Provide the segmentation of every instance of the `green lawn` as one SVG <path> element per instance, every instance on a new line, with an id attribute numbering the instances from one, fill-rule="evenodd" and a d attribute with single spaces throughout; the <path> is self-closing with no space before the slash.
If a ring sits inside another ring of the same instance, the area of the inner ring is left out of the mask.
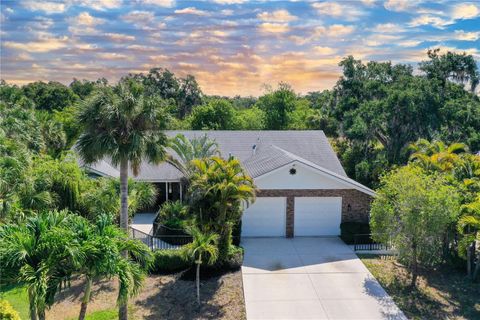
<path id="1" fill-rule="evenodd" d="M 0 290 L 0 298 L 8 301 L 19 314 L 22 320 L 25 319 L 29 319 L 29 310 L 27 290 L 24 286 L 16 285 L 9 285 L 7 286 L 2 286 Z M 97 311 L 87 314 L 86 320 L 111 320 L 118 319 L 118 309 L 114 308 L 110 309 Z"/>
<path id="2" fill-rule="evenodd" d="M 29 313 L 28 296 L 26 288 L 24 286 L 16 285 L 1 285 L 0 290 L 0 298 L 7 300 L 12 306 L 19 314 L 22 319 L 29 319 Z"/>
<path id="3" fill-rule="evenodd" d="M 454 319 L 458 320 L 463 319 L 480 319 L 480 284 L 472 282 L 465 274 L 458 270 L 452 268 L 444 267 L 426 270 L 422 270 L 418 284 L 418 289 L 414 291 L 409 290 L 410 277 L 405 269 L 392 258 L 386 259 L 376 255 L 359 255 L 362 261 L 370 271 L 377 279 L 409 319 Z"/>

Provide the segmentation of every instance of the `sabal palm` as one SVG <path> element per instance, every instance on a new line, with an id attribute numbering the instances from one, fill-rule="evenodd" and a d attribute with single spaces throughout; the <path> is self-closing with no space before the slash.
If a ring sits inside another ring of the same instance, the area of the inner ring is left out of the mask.
<path id="1" fill-rule="evenodd" d="M 0 266 L 2 270 L 3 276 L 19 283 L 25 283 L 28 288 L 28 293 L 31 319 L 45 319 L 45 311 L 54 301 L 54 296 L 63 283 L 69 279 L 82 260 L 83 256 L 74 234 L 68 226 L 69 214 L 64 211 L 58 211 L 41 213 L 28 219 L 24 225 L 4 225 L 0 227 Z"/>
<path id="2" fill-rule="evenodd" d="M 213 264 L 217 261 L 218 257 L 218 249 L 217 245 L 219 237 L 218 234 L 200 231 L 197 227 L 191 227 L 186 230 L 193 238 L 192 242 L 182 247 L 182 254 L 185 260 L 192 260 L 196 265 L 196 280 L 197 298 L 197 302 L 200 303 L 200 267 L 204 262 L 209 265 Z"/>
<path id="3" fill-rule="evenodd" d="M 240 219 L 242 202 L 247 205 L 255 199 L 255 187 L 252 178 L 248 176 L 238 160 L 232 157 L 227 160 L 217 157 L 211 157 L 206 159 L 196 159 L 192 161 L 194 172 L 191 178 L 190 192 L 190 196 L 195 208 L 199 211 L 199 219 L 202 225 L 209 225 L 220 234 L 219 251 L 220 249 L 220 260 L 226 259 L 231 242 L 232 224 Z"/>
<path id="4" fill-rule="evenodd" d="M 217 155 L 219 155 L 218 145 L 215 141 L 208 138 L 206 134 L 200 137 L 196 137 L 191 139 L 186 138 L 183 134 L 177 134 L 174 138 L 170 139 L 169 144 L 170 148 L 175 151 L 179 158 L 169 157 L 168 161 L 183 173 L 187 180 L 191 173 L 191 161 L 195 159 L 202 159 Z"/>
<path id="5" fill-rule="evenodd" d="M 85 128 L 77 143 L 77 149 L 85 163 L 94 163 L 105 157 L 110 157 L 114 165 L 120 166 L 121 199 L 120 218 L 120 226 L 128 232 L 128 170 L 130 167 L 134 175 L 138 174 L 142 161 L 147 161 L 153 163 L 158 163 L 164 160 L 166 155 L 165 148 L 168 140 L 162 130 L 165 128 L 167 118 L 164 106 L 164 101 L 155 96 L 146 97 L 142 93 L 142 86 L 133 80 L 127 80 L 119 83 L 115 91 L 108 87 L 101 88 L 85 102 L 78 114 L 78 121 Z M 120 301 L 119 319 L 128 319 L 126 302 Z"/>
<path id="6" fill-rule="evenodd" d="M 129 239 L 123 231 L 113 225 L 111 217 L 107 215 L 103 214 L 98 216 L 95 225 L 83 218 L 78 217 L 74 220 L 71 226 L 75 233 L 84 254 L 84 258 L 79 273 L 85 276 L 86 282 L 79 316 L 79 320 L 85 319 L 88 304 L 90 300 L 93 281 L 94 279 L 118 276 L 120 281 L 120 287 L 119 294 L 117 299 L 119 302 L 127 300 L 128 296 L 136 294 L 140 288 L 151 258 L 151 254 L 148 248 L 142 243 L 138 241 Z M 124 249 L 128 250 L 130 256 L 136 257 L 134 261 L 124 258 L 121 253 Z"/>
<path id="7" fill-rule="evenodd" d="M 94 163 L 105 157 L 110 157 L 114 165 L 120 166 L 121 194 L 121 203 L 120 224 L 123 229 L 128 230 L 128 172 L 129 166 L 134 175 L 138 174 L 142 160 L 154 163 L 159 163 L 165 159 L 165 147 L 167 143 L 167 139 L 163 131 L 166 121 L 166 115 L 163 101 L 157 97 L 145 97 L 132 88 L 135 84 L 120 83 L 116 92 L 111 88 L 107 87 L 101 89 L 85 102 L 78 115 L 78 121 L 85 128 L 77 143 L 77 149 L 85 163 Z"/>

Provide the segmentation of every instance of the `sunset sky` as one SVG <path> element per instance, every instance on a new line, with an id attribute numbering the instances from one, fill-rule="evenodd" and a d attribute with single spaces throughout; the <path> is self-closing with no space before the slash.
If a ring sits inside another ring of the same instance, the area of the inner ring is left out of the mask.
<path id="1" fill-rule="evenodd" d="M 466 51 L 480 61 L 480 2 L 392 0 L 384 1 L 369 0 L 357 1 L 254 1 L 232 0 L 198 1 L 150 0 L 68 0 L 63 2 L 28 0 L 1 0 L 1 78 L 9 82 L 21 84 L 37 80 L 55 80 L 67 84 L 74 78 L 95 80 L 101 76 L 113 81 L 131 72 L 145 72 L 154 67 L 166 67 L 179 76 L 193 73 L 205 93 L 225 95 L 260 95 L 264 84 L 274 85 L 280 81 L 287 81 L 300 93 L 332 88 L 340 73 L 338 62 L 349 54 L 360 60 L 387 60 L 414 64 L 423 59 L 428 48 L 440 47 L 449 50 Z"/>

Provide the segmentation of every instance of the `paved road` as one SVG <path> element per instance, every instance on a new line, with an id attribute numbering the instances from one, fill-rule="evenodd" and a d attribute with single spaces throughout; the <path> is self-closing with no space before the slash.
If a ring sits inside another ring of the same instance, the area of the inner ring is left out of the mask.
<path id="1" fill-rule="evenodd" d="M 261 319 L 397 319 L 406 319 L 402 312 L 398 309 L 392 300 L 350 248 L 337 238 L 299 238 L 292 239 L 280 238 L 244 238 L 241 243 L 245 249 L 245 257 L 242 269 L 247 318 L 248 320 Z"/>

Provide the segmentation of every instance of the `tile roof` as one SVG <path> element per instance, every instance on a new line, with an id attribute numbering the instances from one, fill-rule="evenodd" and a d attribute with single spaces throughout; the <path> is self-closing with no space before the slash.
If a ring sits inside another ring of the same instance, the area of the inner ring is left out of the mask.
<path id="1" fill-rule="evenodd" d="M 231 155 L 238 158 L 253 178 L 293 161 L 298 157 L 330 171 L 340 176 L 347 177 L 345 172 L 323 131 L 309 131 L 165 131 L 168 136 L 173 137 L 179 134 L 183 134 L 189 139 L 206 135 L 217 142 L 222 156 L 227 157 Z M 140 174 L 134 179 L 146 181 L 166 181 L 179 180 L 182 176 L 179 170 L 167 163 L 155 165 L 146 162 L 141 165 Z M 88 167 L 99 173 L 109 176 L 118 177 L 118 169 L 111 165 L 109 159 L 105 159 Z M 175 156 L 173 150 L 168 151 Z"/>

